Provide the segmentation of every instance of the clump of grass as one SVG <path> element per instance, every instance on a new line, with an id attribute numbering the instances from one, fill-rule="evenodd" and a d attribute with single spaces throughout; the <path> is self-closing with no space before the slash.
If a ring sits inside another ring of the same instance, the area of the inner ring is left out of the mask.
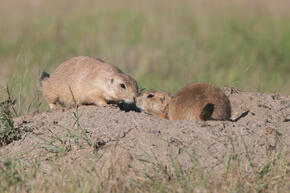
<path id="1" fill-rule="evenodd" d="M 7 89 L 8 97 L 8 99 L 0 103 L 0 147 L 8 144 L 15 140 L 19 139 L 20 137 L 19 129 L 14 127 L 13 116 L 14 109 L 13 106 L 15 103 L 15 99 L 11 98 L 10 94 L 9 89 Z"/>
<path id="2" fill-rule="evenodd" d="M 11 192 L 12 189 L 13 189 L 16 191 L 17 188 L 16 187 L 22 182 L 23 182 L 21 174 L 21 170 L 19 170 L 19 164 L 13 160 L 6 160 L 1 163 L 0 161 L 0 182 L 1 180 L 0 187 L 0 191 L 3 192 Z M 14 187 L 12 188 L 10 187 Z"/>
<path id="3" fill-rule="evenodd" d="M 50 138 L 52 139 L 47 140 L 43 139 L 42 139 L 44 142 L 40 147 L 46 150 L 47 152 L 52 153 L 58 156 L 58 157 L 62 157 L 72 150 L 71 143 L 70 145 L 69 140 L 64 137 L 60 136 L 54 136 Z M 51 130 L 48 130 L 52 133 L 54 133 L 50 131 Z"/>

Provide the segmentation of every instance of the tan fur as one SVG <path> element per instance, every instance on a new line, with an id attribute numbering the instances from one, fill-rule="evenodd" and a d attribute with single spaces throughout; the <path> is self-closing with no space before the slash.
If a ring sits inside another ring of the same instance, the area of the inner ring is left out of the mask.
<path id="1" fill-rule="evenodd" d="M 137 97 L 137 102 L 136 104 L 138 108 L 142 109 L 142 110 L 152 114 L 153 115 L 159 117 L 161 117 L 165 109 L 172 97 L 173 96 L 169 93 L 164 91 L 158 90 L 152 90 L 144 93 Z"/>
<path id="2" fill-rule="evenodd" d="M 41 87 L 46 99 L 51 109 L 56 108 L 56 104 L 59 103 L 68 106 L 72 106 L 76 103 L 77 105 L 88 104 L 94 104 L 100 106 L 106 106 L 108 101 L 134 103 L 137 95 L 137 85 L 136 81 L 124 73 L 116 67 L 94 58 L 85 56 L 78 56 L 67 60 L 58 66 L 54 73 L 50 77 L 46 78 L 41 81 Z M 122 88 L 120 84 L 124 84 L 126 88 Z"/>
<path id="3" fill-rule="evenodd" d="M 207 120 L 211 119 L 216 120 L 230 120 L 231 114 L 231 109 L 230 102 L 226 95 L 219 89 L 212 85 L 204 83 L 192 83 L 186 87 L 176 94 L 170 102 L 168 106 L 168 111 L 167 115 L 168 119 L 173 120 Z M 213 108 L 207 108 L 208 106 Z"/>

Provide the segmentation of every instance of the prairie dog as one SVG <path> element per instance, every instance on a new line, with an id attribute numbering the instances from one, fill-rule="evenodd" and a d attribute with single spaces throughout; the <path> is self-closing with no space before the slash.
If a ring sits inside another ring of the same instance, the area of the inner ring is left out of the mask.
<path id="1" fill-rule="evenodd" d="M 143 111 L 145 111 L 157 117 L 161 117 L 161 115 L 165 110 L 166 106 L 168 105 L 170 100 L 171 100 L 172 96 L 170 93 L 160 90 L 150 90 L 152 91 L 148 91 L 138 96 L 137 99 L 136 106 L 142 110 Z"/>
<path id="2" fill-rule="evenodd" d="M 137 97 L 137 106 L 145 111 L 149 112 L 155 116 L 171 120 L 204 120 L 202 121 L 211 120 L 230 120 L 231 114 L 231 108 L 229 99 L 226 96 L 221 90 L 212 85 L 204 83 L 192 83 L 184 88 L 180 91 L 174 96 L 170 95 L 170 98 L 167 93 L 163 91 L 149 91 Z M 160 98 L 164 98 L 164 97 L 168 99 L 160 102 Z M 150 95 L 151 92 L 155 94 Z"/>
<path id="3" fill-rule="evenodd" d="M 136 81 L 116 67 L 101 60 L 86 56 L 77 56 L 69 59 L 59 65 L 51 76 L 45 72 L 42 73 L 40 80 L 41 88 L 48 103 L 51 109 L 55 109 L 57 102 L 66 106 L 80 105 L 87 104 L 94 104 L 98 106 L 106 106 L 108 101 L 118 102 L 135 103 L 138 90 Z"/>

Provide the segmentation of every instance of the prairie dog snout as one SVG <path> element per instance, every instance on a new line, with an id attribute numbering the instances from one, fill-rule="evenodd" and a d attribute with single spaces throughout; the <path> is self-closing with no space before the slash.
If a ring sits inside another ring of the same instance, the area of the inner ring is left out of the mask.
<path id="1" fill-rule="evenodd" d="M 139 108 L 143 111 L 150 113 L 155 116 L 160 117 L 162 113 L 163 113 L 166 107 L 169 103 L 172 97 L 173 96 L 169 93 L 161 90 L 150 90 L 152 91 L 148 91 L 138 96 L 136 104 L 138 108 Z"/>

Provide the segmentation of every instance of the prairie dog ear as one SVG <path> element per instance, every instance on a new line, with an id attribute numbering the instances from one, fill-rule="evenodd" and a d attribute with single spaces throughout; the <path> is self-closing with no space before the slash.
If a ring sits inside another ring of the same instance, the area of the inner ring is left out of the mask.
<path id="1" fill-rule="evenodd" d="M 161 99 L 160 97 L 160 101 L 163 103 L 165 101 L 165 97 L 164 95 Z"/>
<path id="2" fill-rule="evenodd" d="M 110 84 L 113 84 L 114 83 L 114 79 L 112 77 L 110 80 Z"/>

